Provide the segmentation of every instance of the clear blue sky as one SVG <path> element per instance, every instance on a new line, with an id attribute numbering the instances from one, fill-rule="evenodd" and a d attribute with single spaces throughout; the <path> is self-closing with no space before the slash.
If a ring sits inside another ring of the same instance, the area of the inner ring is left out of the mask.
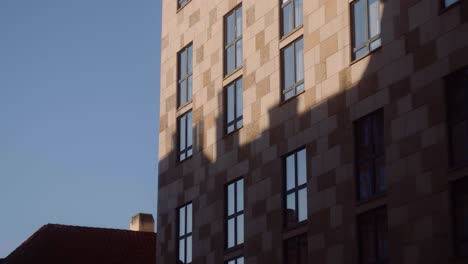
<path id="1" fill-rule="evenodd" d="M 0 258 L 7 255 L 44 224 L 51 223 L 118 228 L 127 228 L 132 214 L 139 212 L 156 214 L 157 194 L 157 149 L 159 114 L 160 0 L 0 0 Z"/>

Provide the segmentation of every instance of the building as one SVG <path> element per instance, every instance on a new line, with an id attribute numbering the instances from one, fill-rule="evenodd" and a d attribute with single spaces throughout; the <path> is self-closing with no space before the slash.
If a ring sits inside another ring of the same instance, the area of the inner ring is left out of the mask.
<path id="1" fill-rule="evenodd" d="M 312 1 L 292 0 L 163 0 L 159 150 L 159 188 L 157 258 L 163 263 L 226 264 L 283 263 L 467 263 L 468 249 L 468 127 L 468 0 L 334 0 Z"/>
<path id="2" fill-rule="evenodd" d="M 137 214 L 132 219 L 131 227 L 133 231 L 116 229 L 74 226 L 54 224 L 48 224 L 43 226 L 4 259 L 0 259 L 0 263 L 11 264 L 20 264 L 45 263 L 52 264 L 59 263 L 80 264 L 84 263 L 91 264 L 156 264 L 155 245 L 156 247 L 156 233 L 154 233 L 154 221 L 151 215 L 145 214 Z"/>

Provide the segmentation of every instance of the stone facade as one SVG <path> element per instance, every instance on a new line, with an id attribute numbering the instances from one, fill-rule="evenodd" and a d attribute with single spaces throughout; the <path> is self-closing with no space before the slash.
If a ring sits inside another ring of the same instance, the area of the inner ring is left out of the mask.
<path id="1" fill-rule="evenodd" d="M 350 2 L 346 0 L 304 1 L 302 26 L 287 37 L 280 39 L 280 0 L 192 0 L 178 10 L 177 0 L 163 0 L 160 103 L 158 215 L 157 224 L 157 258 L 159 263 L 177 263 L 177 207 L 193 201 L 193 264 L 218 264 L 239 255 L 244 255 L 246 263 L 283 263 L 283 244 L 286 239 L 302 233 L 307 233 L 309 263 L 359 263 L 356 223 L 359 214 L 384 205 L 388 214 L 389 254 L 391 263 L 466 263 L 454 256 L 449 183 L 468 174 L 468 168 L 452 169 L 449 164 L 444 76 L 468 65 L 468 1 L 464 0 L 443 11 L 438 0 L 381 0 L 382 23 L 381 28 L 382 46 L 357 61 L 352 61 L 351 42 Z M 367 202 L 358 202 L 356 198 L 353 122 L 378 109 L 383 109 L 384 125 L 386 193 Z M 308 223 L 294 229 L 284 228 L 284 155 L 303 146 L 307 149 L 308 191 Z M 225 184 L 241 176 L 245 179 L 245 242 L 242 248 L 225 250 Z M 281 100 L 280 49 L 302 35 L 304 40 L 304 75 L 305 91 L 287 102 Z M 242 5 L 243 43 L 243 68 L 224 78 L 223 73 L 223 17 L 237 5 Z M 243 128 L 231 134 L 224 134 L 223 88 L 241 75 L 243 80 Z M 177 52 L 190 43 L 193 47 L 193 101 L 181 108 L 177 108 Z M 193 114 L 193 156 L 182 162 L 177 162 L 177 118 L 190 109 Z"/>

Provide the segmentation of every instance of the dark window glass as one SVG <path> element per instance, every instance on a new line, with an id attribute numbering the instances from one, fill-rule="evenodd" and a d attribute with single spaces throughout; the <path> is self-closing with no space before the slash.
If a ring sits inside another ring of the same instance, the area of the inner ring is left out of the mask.
<path id="1" fill-rule="evenodd" d="M 226 103 L 226 133 L 228 134 L 243 126 L 243 96 L 242 79 L 239 79 L 228 85 L 225 89 Z"/>
<path id="2" fill-rule="evenodd" d="M 386 191 L 386 180 L 384 168 L 384 149 L 383 126 L 383 111 L 379 110 L 364 117 L 355 122 L 356 154 L 357 194 L 359 200 L 363 200 Z"/>
<path id="3" fill-rule="evenodd" d="M 445 8 L 450 6 L 460 1 L 458 0 L 443 0 L 443 4 Z"/>
<path id="4" fill-rule="evenodd" d="M 182 264 L 192 263 L 192 202 L 183 206 L 178 209 L 178 220 L 179 218 L 178 224 L 179 228 L 178 229 L 178 263 L 184 263 Z"/>
<path id="5" fill-rule="evenodd" d="M 238 245 L 242 244 L 244 241 L 244 180 L 241 178 L 227 185 L 227 244 L 226 242 L 227 248 L 231 248 Z"/>
<path id="6" fill-rule="evenodd" d="M 193 112 L 189 111 L 178 118 L 179 139 L 179 143 L 178 160 L 182 161 L 192 156 L 192 151 L 193 153 L 192 146 L 193 137 L 192 132 L 192 113 Z"/>
<path id="7" fill-rule="evenodd" d="M 307 238 L 306 234 L 302 234 L 302 235 L 297 236 L 290 239 L 286 240 L 285 245 L 285 252 L 284 256 L 285 260 L 284 264 L 306 264 L 307 262 Z"/>
<path id="8" fill-rule="evenodd" d="M 240 257 L 238 257 L 234 259 L 229 260 L 224 263 L 228 264 L 244 264 L 244 257 L 242 256 Z"/>
<path id="9" fill-rule="evenodd" d="M 190 0 L 178 0 L 178 8 L 181 8 L 186 5 L 189 1 Z"/>
<path id="10" fill-rule="evenodd" d="M 283 82 L 282 80 L 283 99 L 287 100 L 296 95 L 304 90 L 304 71 L 303 48 L 304 50 L 303 42 L 303 38 L 300 38 L 295 41 L 281 50 L 282 62 L 282 74 Z"/>
<path id="11" fill-rule="evenodd" d="M 281 26 L 282 37 L 288 34 L 303 24 L 303 0 L 281 0 L 281 9 L 282 27 Z"/>
<path id="12" fill-rule="evenodd" d="M 178 71 L 178 105 L 179 107 L 184 105 L 188 102 L 192 100 L 192 44 L 182 49 L 178 54 L 178 66 L 179 64 Z"/>
<path id="13" fill-rule="evenodd" d="M 381 39 L 380 35 L 381 29 L 380 4 L 380 0 L 354 0 L 351 5 L 353 28 L 353 58 L 358 59 L 365 55 L 369 52 L 381 46 Z"/>
<path id="14" fill-rule="evenodd" d="M 453 184 L 452 193 L 453 201 L 454 223 L 454 227 L 455 249 L 458 256 L 468 257 L 468 176 L 462 179 L 457 181 Z"/>
<path id="15" fill-rule="evenodd" d="M 463 69 L 452 74 L 446 78 L 447 94 L 448 121 L 451 152 L 450 154 L 451 158 L 451 166 L 458 166 L 468 164 L 468 87 L 468 69 Z"/>
<path id="16" fill-rule="evenodd" d="M 365 213 L 358 216 L 358 231 L 360 254 L 360 263 L 365 264 L 373 264 L 388 263 L 388 246 L 387 215 L 385 206 Z"/>
<path id="17" fill-rule="evenodd" d="M 238 7 L 225 16 L 225 61 L 224 72 L 226 76 L 242 66 L 242 8 Z"/>
<path id="18" fill-rule="evenodd" d="M 291 154 L 286 157 L 286 184 L 285 188 L 286 198 L 286 226 L 292 226 L 300 222 L 307 220 L 307 173 L 306 150 L 305 148 Z"/>

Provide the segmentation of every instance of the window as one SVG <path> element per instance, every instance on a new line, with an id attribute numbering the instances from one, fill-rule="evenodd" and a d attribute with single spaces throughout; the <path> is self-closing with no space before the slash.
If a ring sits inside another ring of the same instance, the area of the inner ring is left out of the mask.
<path id="1" fill-rule="evenodd" d="M 179 135 L 179 149 L 178 153 L 179 161 L 182 161 L 192 156 L 192 143 L 193 139 L 192 132 L 192 112 L 190 111 L 186 113 L 179 117 L 178 121 Z"/>
<path id="2" fill-rule="evenodd" d="M 235 9 L 225 16 L 225 49 L 224 53 L 225 57 L 225 67 L 224 71 L 225 75 L 228 75 L 234 71 L 242 66 L 242 10 L 241 5 Z"/>
<path id="3" fill-rule="evenodd" d="M 225 106 L 226 104 L 226 133 L 228 134 L 242 127 L 243 123 L 243 96 L 242 79 L 238 79 L 226 87 L 225 91 L 226 101 Z"/>
<path id="4" fill-rule="evenodd" d="M 304 49 L 303 42 L 303 37 L 298 39 L 281 50 L 281 57 L 282 63 L 281 63 L 283 98 L 285 100 L 287 100 L 303 91 L 304 89 L 304 72 L 303 49 Z"/>
<path id="5" fill-rule="evenodd" d="M 306 148 L 295 152 L 286 157 L 286 226 L 292 226 L 303 221 L 307 220 L 307 175 Z"/>
<path id="6" fill-rule="evenodd" d="M 237 257 L 239 258 L 232 259 L 225 262 L 227 264 L 244 264 L 244 257 Z"/>
<path id="7" fill-rule="evenodd" d="M 359 200 L 364 200 L 376 195 L 382 193 L 386 190 L 386 180 L 384 166 L 384 152 L 383 117 L 383 111 L 379 110 L 364 117 L 355 122 L 356 155 L 357 195 Z"/>
<path id="8" fill-rule="evenodd" d="M 381 29 L 380 4 L 380 0 L 354 0 L 351 5 L 353 28 L 353 59 L 359 59 L 371 51 L 381 46 L 381 39 L 380 35 Z"/>
<path id="9" fill-rule="evenodd" d="M 388 259 L 387 216 L 386 209 L 385 207 L 381 207 L 358 216 L 358 230 L 360 259 L 360 263 L 365 264 L 379 264 L 388 263 Z"/>
<path id="10" fill-rule="evenodd" d="M 178 209 L 179 228 L 178 229 L 178 263 L 189 264 L 187 263 L 192 263 L 192 203 L 188 203 Z"/>
<path id="11" fill-rule="evenodd" d="M 446 8 L 458 2 L 460 0 L 442 0 L 443 4 L 443 7 Z"/>
<path id="12" fill-rule="evenodd" d="M 468 103 L 467 105 L 468 97 L 468 69 L 464 69 L 451 74 L 446 78 L 447 94 L 448 120 L 450 144 L 450 158 L 452 166 L 458 166 L 468 164 Z"/>
<path id="13" fill-rule="evenodd" d="M 285 243 L 285 252 L 284 256 L 285 260 L 284 264 L 306 264 L 307 262 L 307 237 L 306 233 L 301 235 L 297 236 L 287 240 Z"/>
<path id="14" fill-rule="evenodd" d="M 453 184 L 452 192 L 452 196 L 454 217 L 454 229 L 455 249 L 457 256 L 468 257 L 468 176 L 462 179 L 457 181 Z"/>
<path id="15" fill-rule="evenodd" d="M 191 44 L 181 50 L 178 54 L 178 107 L 182 106 L 192 100 L 192 46 Z"/>
<path id="16" fill-rule="evenodd" d="M 291 32 L 303 24 L 303 0 L 281 0 L 281 17 L 282 21 L 281 30 L 282 36 L 288 35 Z"/>
<path id="17" fill-rule="evenodd" d="M 227 187 L 227 248 L 231 248 L 235 246 L 243 244 L 244 240 L 244 181 L 242 178 L 231 183 Z"/>
<path id="18" fill-rule="evenodd" d="M 178 0 L 178 7 L 179 9 L 185 6 L 190 0 Z"/>

